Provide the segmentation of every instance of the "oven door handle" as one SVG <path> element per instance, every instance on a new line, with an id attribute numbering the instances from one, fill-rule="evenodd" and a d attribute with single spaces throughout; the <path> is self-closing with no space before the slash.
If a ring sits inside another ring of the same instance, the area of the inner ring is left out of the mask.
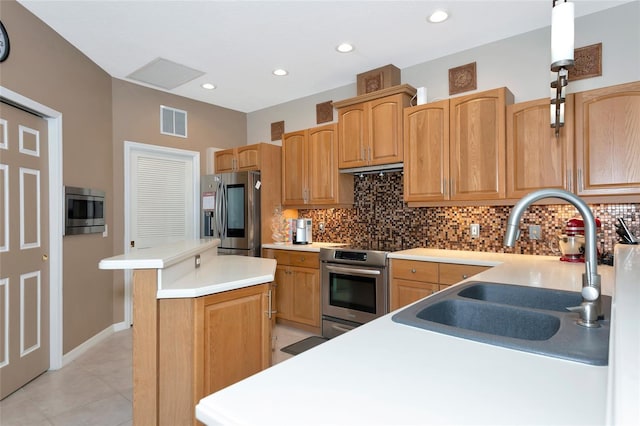
<path id="1" fill-rule="evenodd" d="M 349 273 L 353 274 L 368 275 L 381 275 L 381 271 L 379 270 L 360 269 L 356 268 L 340 267 L 328 266 L 327 264 L 326 268 L 328 271 L 333 272 L 348 274 Z"/>

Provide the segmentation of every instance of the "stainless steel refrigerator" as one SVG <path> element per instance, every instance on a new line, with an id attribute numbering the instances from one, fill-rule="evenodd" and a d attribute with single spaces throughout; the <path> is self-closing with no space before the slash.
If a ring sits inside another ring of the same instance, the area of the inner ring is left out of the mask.
<path id="1" fill-rule="evenodd" d="M 201 176 L 201 236 L 206 237 L 213 237 L 222 239 L 218 250 L 218 254 L 233 254 L 260 257 L 261 235 L 260 204 L 260 172 L 254 171 L 249 171 Z"/>

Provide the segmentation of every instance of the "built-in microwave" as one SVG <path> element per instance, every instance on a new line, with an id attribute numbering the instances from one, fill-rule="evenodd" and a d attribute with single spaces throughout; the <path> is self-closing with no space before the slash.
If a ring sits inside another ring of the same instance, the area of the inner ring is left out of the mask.
<path id="1" fill-rule="evenodd" d="M 65 235 L 97 233 L 101 233 L 105 231 L 105 192 L 94 189 L 65 186 Z"/>

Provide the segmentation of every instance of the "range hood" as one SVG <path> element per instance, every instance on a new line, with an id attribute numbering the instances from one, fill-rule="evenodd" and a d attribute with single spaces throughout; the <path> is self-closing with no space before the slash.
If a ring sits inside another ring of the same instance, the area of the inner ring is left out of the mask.
<path id="1" fill-rule="evenodd" d="M 372 174 L 381 173 L 379 174 L 403 171 L 403 162 L 388 164 L 379 165 L 367 166 L 351 168 L 339 169 L 340 173 L 357 175 Z"/>

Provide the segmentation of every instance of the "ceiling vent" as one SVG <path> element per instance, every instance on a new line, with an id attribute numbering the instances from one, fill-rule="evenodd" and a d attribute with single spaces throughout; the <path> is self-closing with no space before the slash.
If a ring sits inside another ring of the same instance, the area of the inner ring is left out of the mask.
<path id="1" fill-rule="evenodd" d="M 171 90 L 201 76 L 205 73 L 171 61 L 162 58 L 158 58 L 130 74 L 127 78 L 165 89 Z"/>
<path id="2" fill-rule="evenodd" d="M 161 134 L 176 136 L 187 138 L 187 112 L 185 111 L 165 106 L 160 106 L 160 120 L 161 128 L 160 130 Z"/>

